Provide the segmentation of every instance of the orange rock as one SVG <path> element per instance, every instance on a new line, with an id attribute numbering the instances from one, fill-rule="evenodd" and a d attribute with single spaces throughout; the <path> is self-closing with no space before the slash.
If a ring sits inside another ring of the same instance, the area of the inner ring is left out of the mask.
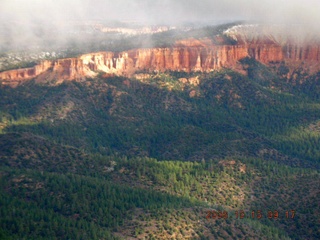
<path id="1" fill-rule="evenodd" d="M 297 46 L 290 43 L 283 46 L 271 41 L 258 40 L 246 42 L 236 45 L 214 45 L 208 39 L 200 40 L 189 39 L 177 42 L 176 46 L 169 48 L 137 49 L 119 53 L 103 52 L 85 54 L 77 58 L 71 58 L 52 61 L 44 61 L 32 68 L 21 69 L 6 71 L 0 73 L 0 80 L 3 84 L 15 86 L 27 80 L 34 79 L 41 82 L 43 80 L 55 80 L 59 82 L 66 80 L 79 80 L 88 77 L 93 78 L 100 72 L 110 75 L 131 76 L 136 72 L 142 71 L 157 72 L 162 72 L 167 70 L 176 71 L 197 71 L 206 72 L 218 70 L 222 68 L 229 68 L 244 73 L 239 67 L 238 61 L 246 57 L 251 57 L 264 64 L 272 62 L 285 62 L 292 71 L 288 73 L 288 77 L 292 73 L 294 68 L 301 66 L 307 71 L 315 72 L 320 70 L 320 46 L 316 45 Z M 303 61 L 308 64 L 302 65 Z"/>
<path id="2" fill-rule="evenodd" d="M 46 71 L 52 66 L 52 62 L 50 61 L 44 61 L 34 67 L 30 68 L 19 69 L 6 71 L 0 73 L 0 79 L 5 80 L 15 80 L 17 81 L 22 80 L 26 80 L 34 78 L 42 73 Z"/>

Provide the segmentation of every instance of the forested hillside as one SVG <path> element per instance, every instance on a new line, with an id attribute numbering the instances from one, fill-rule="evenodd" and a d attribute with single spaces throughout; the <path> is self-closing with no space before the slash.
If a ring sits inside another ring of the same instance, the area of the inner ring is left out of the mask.
<path id="1" fill-rule="evenodd" d="M 320 130 L 319 74 L 307 76 L 300 72 L 290 79 L 285 78 L 286 67 L 278 62 L 272 69 L 247 57 L 241 62 L 248 75 L 244 75 L 227 69 L 209 73 L 193 72 L 136 73 L 132 78 L 122 77 L 109 77 L 99 74 L 97 78 L 59 83 L 37 83 L 31 81 L 14 88 L 0 86 L 0 239 L 126 239 L 130 237 L 138 239 L 320 239 L 319 197 L 320 193 Z"/>

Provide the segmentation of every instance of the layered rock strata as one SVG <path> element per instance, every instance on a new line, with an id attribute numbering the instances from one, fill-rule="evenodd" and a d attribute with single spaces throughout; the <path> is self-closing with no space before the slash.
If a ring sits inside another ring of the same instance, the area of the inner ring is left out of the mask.
<path id="1" fill-rule="evenodd" d="M 315 71 L 320 70 L 320 46 L 316 45 L 297 46 L 292 44 L 288 44 L 283 46 L 273 42 L 250 43 L 234 45 L 217 45 L 209 44 L 208 41 L 186 41 L 177 43 L 176 47 L 168 48 L 138 49 L 118 53 L 108 52 L 102 52 L 85 54 L 77 58 L 71 58 L 52 61 L 44 61 L 34 67 L 7 71 L 0 73 L 0 77 L 2 84 L 14 86 L 31 79 L 53 79 L 62 81 L 66 80 L 83 79 L 87 77 L 94 77 L 100 72 L 124 76 L 130 76 L 137 72 L 146 71 L 150 72 L 157 71 L 161 72 L 166 70 L 179 71 L 198 71 L 205 72 L 218 70 L 222 68 L 228 68 L 235 69 L 237 65 L 238 61 L 246 57 L 251 57 L 264 64 L 284 61 L 294 65 L 300 65 L 303 61 L 305 67 Z"/>

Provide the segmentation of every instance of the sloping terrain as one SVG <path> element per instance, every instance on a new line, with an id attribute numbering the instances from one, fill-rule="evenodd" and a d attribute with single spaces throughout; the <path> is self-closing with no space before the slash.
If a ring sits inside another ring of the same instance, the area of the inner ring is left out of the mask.
<path id="1" fill-rule="evenodd" d="M 263 160 L 245 158 L 214 160 L 197 162 L 163 161 L 148 158 L 104 157 L 100 155 L 89 155 L 81 153 L 73 148 L 61 146 L 31 135 L 21 134 L 3 134 L 0 143 L 1 157 L 1 236 L 6 239 L 21 237 L 40 239 L 49 237 L 63 239 L 73 238 L 108 239 L 117 238 L 156 239 L 214 239 L 254 238 L 297 239 L 303 238 L 316 239 L 319 235 L 318 202 L 320 173 L 309 169 L 292 168 L 270 161 L 266 164 Z M 213 211 L 220 215 L 210 215 Z M 300 193 L 304 196 L 302 202 Z"/>
<path id="2" fill-rule="evenodd" d="M 271 158 L 292 165 L 315 167 L 319 166 L 317 155 L 318 149 L 317 141 L 319 133 L 310 130 L 310 126 L 318 121 L 320 112 L 317 108 L 317 89 L 308 87 L 315 83 L 314 76 L 298 85 L 291 84 L 278 77 L 277 72 L 269 69 L 252 60 L 247 60 L 248 76 L 226 70 L 215 73 L 191 74 L 175 72 L 153 74 L 138 74 L 132 79 L 120 77 L 88 79 L 83 82 L 70 82 L 55 86 L 39 85 L 32 82 L 14 89 L 8 88 L 1 88 L 2 103 L 1 108 L 2 120 L 1 127 L 3 132 L 30 132 L 66 144 L 105 154 L 121 154 L 129 156 L 147 156 L 162 159 L 180 159 L 199 160 L 203 158 L 212 158 L 238 155 Z M 299 139 L 306 141 L 300 148 L 294 148 L 295 144 L 300 144 Z M 313 153 L 308 153 L 308 148 L 312 148 Z M 310 89 L 307 96 L 304 89 Z"/>
<path id="3" fill-rule="evenodd" d="M 319 201 L 320 191 L 320 132 L 319 73 L 308 72 L 305 68 L 293 67 L 286 61 L 276 61 L 265 64 L 250 56 L 237 62 L 237 70 L 222 68 L 217 71 L 140 71 L 128 76 L 113 76 L 96 71 L 94 76 L 63 82 L 53 77 L 47 81 L 31 79 L 13 88 L 1 85 L 0 92 L 0 238 L 7 239 L 320 239 Z"/>
<path id="4" fill-rule="evenodd" d="M 319 117 L 317 88 L 313 87 L 317 76 L 312 76 L 300 84 L 286 83 L 279 75 L 277 67 L 273 70 L 247 58 L 243 63 L 248 72 L 246 76 L 227 70 L 216 73 L 192 73 L 172 72 L 157 74 L 139 74 L 130 79 L 121 77 L 88 79 L 83 82 L 70 82 L 55 86 L 40 85 L 31 82 L 16 88 L 2 88 L 0 152 L 3 204 L 1 228 L 3 236 L 20 236 L 24 233 L 32 238 L 51 235 L 59 238 L 78 237 L 86 233 L 91 238 L 131 237 L 142 238 L 235 238 L 303 238 L 316 239 L 319 235 L 318 201 L 320 174 L 312 169 L 319 169 L 317 121 Z M 229 212 L 229 219 L 206 219 L 209 209 Z M 235 219 L 235 211 L 244 211 L 252 220 Z M 14 207 L 21 219 L 32 219 L 31 223 L 26 225 L 9 212 Z M 268 211 L 278 211 L 280 219 L 268 218 Z M 262 211 L 263 219 L 257 219 L 257 210 Z M 103 199 L 109 200 L 103 205 L 97 203 Z M 109 186 L 105 194 L 102 190 Z M 302 193 L 305 201 L 300 201 Z M 291 211 L 295 211 L 293 220 Z M 160 159 L 160 162 L 149 157 Z"/>

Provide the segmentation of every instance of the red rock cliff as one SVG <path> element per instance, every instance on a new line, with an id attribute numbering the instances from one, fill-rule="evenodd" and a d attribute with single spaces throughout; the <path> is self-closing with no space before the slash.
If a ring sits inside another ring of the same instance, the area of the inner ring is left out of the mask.
<path id="1" fill-rule="evenodd" d="M 82 79 L 86 77 L 94 77 L 99 72 L 128 76 L 138 71 L 163 71 L 167 70 L 180 71 L 209 71 L 218 70 L 222 68 L 236 68 L 238 60 L 247 57 L 251 57 L 265 64 L 282 61 L 299 64 L 303 62 L 311 63 L 307 66 L 313 66 L 313 71 L 320 70 L 320 46 L 314 45 L 298 46 L 291 44 L 281 46 L 273 42 L 256 42 L 234 45 L 214 45 L 207 41 L 184 40 L 177 43 L 175 47 L 169 48 L 138 49 L 120 53 L 102 52 L 83 55 L 77 58 L 64 59 L 53 61 L 44 61 L 32 68 L 13 70 L 0 73 L 0 77 L 2 84 L 16 85 L 24 81 L 31 79 L 54 79 L 58 81 L 78 79 Z"/>
<path id="2" fill-rule="evenodd" d="M 5 84 L 12 85 L 16 85 L 23 81 L 31 79 L 36 77 L 42 73 L 48 71 L 52 66 L 52 62 L 50 61 L 44 61 L 39 64 L 31 68 L 27 68 L 21 69 L 11 70 L 3 72 L 0 73 L 0 80 L 2 80 L 2 83 Z"/>

